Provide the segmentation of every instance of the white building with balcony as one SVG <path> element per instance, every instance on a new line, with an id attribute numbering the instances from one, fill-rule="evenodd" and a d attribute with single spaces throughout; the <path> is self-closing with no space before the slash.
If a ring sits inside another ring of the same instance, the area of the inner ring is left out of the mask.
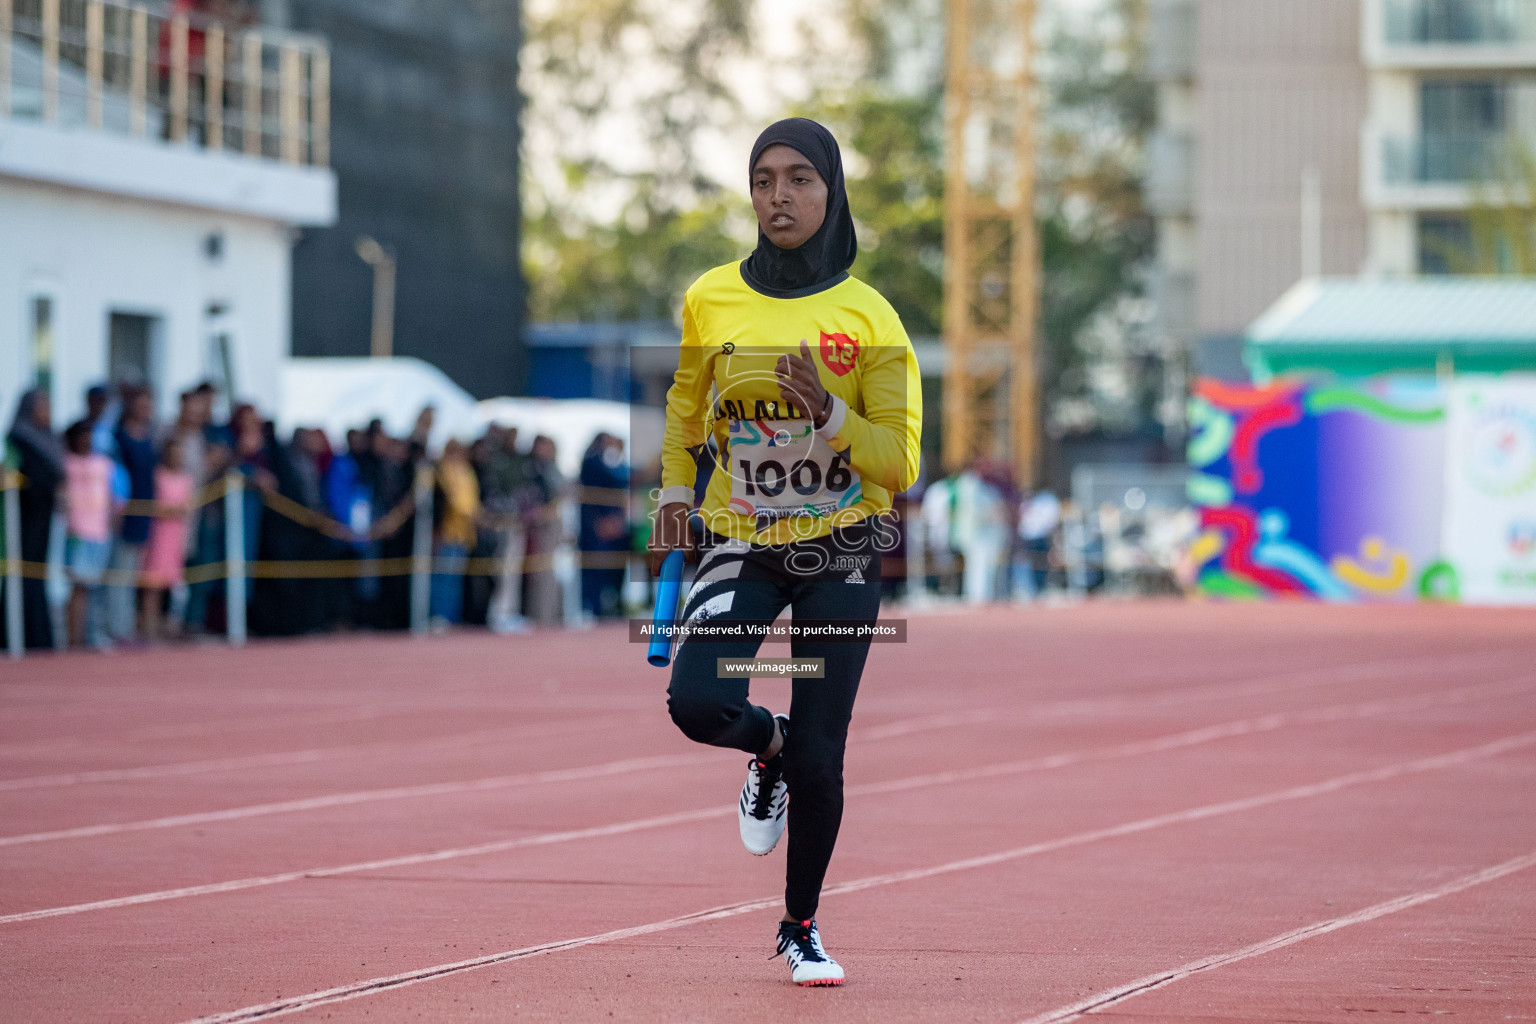
<path id="1" fill-rule="evenodd" d="M 1532 197 L 1519 169 L 1522 159 L 1536 159 L 1536 2 L 1527 0 L 1365 0 L 1361 55 L 1369 72 L 1370 108 L 1362 133 L 1362 198 L 1370 214 L 1371 242 L 1367 271 L 1390 274 L 1458 272 L 1471 242 L 1469 210 L 1475 203 L 1529 203 Z"/>
<path id="2" fill-rule="evenodd" d="M 0 415 L 8 421 L 20 391 L 35 385 L 49 389 L 58 426 L 81 414 L 85 388 L 110 379 L 154 386 L 163 415 L 173 412 L 176 392 L 207 378 L 269 410 L 278 404 L 281 366 L 289 354 L 291 249 L 295 228 L 334 222 L 337 190 L 328 163 L 328 54 L 320 40 L 167 16 L 165 8 L 98 0 L 0 0 Z"/>

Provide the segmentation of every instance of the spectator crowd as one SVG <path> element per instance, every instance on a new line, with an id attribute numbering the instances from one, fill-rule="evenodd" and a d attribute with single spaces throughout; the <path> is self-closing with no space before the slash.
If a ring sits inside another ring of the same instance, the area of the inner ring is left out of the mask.
<path id="1" fill-rule="evenodd" d="M 412 580 L 419 563 L 418 502 L 430 501 L 430 577 L 425 608 L 430 626 L 482 625 L 498 632 L 626 613 L 622 597 L 631 557 L 643 548 L 645 520 L 629 516 L 631 479 L 623 440 L 604 431 L 591 438 L 574 481 L 561 476 L 553 439 L 539 434 L 524 446 L 516 429 L 491 424 L 472 443 L 450 438 L 439 453 L 429 448 L 434 411 L 424 408 L 407 436 L 393 436 L 378 419 L 347 431 L 338 448 L 322 429 L 298 428 L 284 440 L 254 406 L 239 403 L 218 419 L 219 391 L 207 382 L 180 394 L 176 417 L 160 423 L 153 392 L 138 386 L 91 387 L 84 417 L 56 435 L 46 392 L 24 394 L 8 436 L 10 462 L 16 470 L 25 646 L 113 648 L 229 631 L 231 556 L 245 561 L 245 627 L 256 635 L 284 636 L 352 629 L 402 630 L 413 625 Z M 1196 527 L 1188 509 L 1081 508 L 1046 489 L 1021 491 L 1005 466 L 980 463 L 896 497 L 898 548 L 888 553 L 884 586 L 889 595 L 949 597 L 971 603 L 1033 600 L 1052 594 L 1177 592 L 1183 580 L 1177 565 Z"/>
<path id="2" fill-rule="evenodd" d="M 1183 560 L 1198 529 L 1198 516 L 1185 504 L 1149 503 L 1146 492 L 1132 484 L 1118 501 L 1063 500 L 1050 488 L 1018 489 L 1007 466 L 979 461 L 955 474 L 913 489 L 904 496 L 913 510 L 906 534 L 909 557 L 921 559 L 922 568 L 908 564 L 927 594 L 955 597 L 970 604 L 1004 601 L 1027 602 L 1054 595 L 1077 597 L 1101 593 L 1125 596 L 1181 593 L 1193 583 L 1192 569 Z"/>
<path id="3" fill-rule="evenodd" d="M 472 443 L 450 439 L 439 454 L 428 448 L 434 412 L 424 408 L 408 436 L 392 436 L 378 419 L 348 431 L 339 449 L 321 429 L 300 428 L 284 439 L 253 405 L 239 403 L 218 419 L 219 391 L 207 382 L 181 393 L 175 419 L 159 422 L 154 393 L 141 386 L 98 386 L 88 390 L 85 417 L 56 434 L 46 391 L 23 394 L 7 438 L 18 516 L 24 641 L 27 648 L 83 647 L 100 649 L 226 632 L 230 612 L 226 577 L 232 553 L 249 565 L 244 591 L 248 629 L 256 635 L 286 636 L 349 629 L 403 630 L 411 625 L 411 574 L 417 542 L 418 501 L 430 494 L 431 549 L 430 622 L 436 628 L 475 623 L 505 632 L 562 620 L 566 599 L 556 574 L 556 549 L 566 537 L 580 544 L 580 601 L 590 616 L 621 615 L 620 593 L 634 540 L 627 508 L 628 473 L 622 439 L 599 432 L 584 455 L 579 481 L 566 481 L 557 467 L 555 441 L 540 434 L 524 447 L 516 429 L 491 425 Z M 68 593 L 57 617 L 49 599 L 49 567 L 67 580 Z"/>

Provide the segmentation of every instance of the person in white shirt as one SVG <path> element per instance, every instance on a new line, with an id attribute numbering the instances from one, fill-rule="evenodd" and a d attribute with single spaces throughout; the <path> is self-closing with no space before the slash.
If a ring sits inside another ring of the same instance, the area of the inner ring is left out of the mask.
<path id="1" fill-rule="evenodd" d="M 964 556 L 962 591 L 966 604 L 983 604 L 995 599 L 1000 593 L 999 585 L 1009 546 L 1009 525 L 1006 505 L 998 489 L 981 477 L 974 469 L 967 468 L 954 480 L 955 496 L 951 526 L 958 548 Z"/>
<path id="2" fill-rule="evenodd" d="M 1061 503 L 1053 492 L 1047 489 L 1036 492 L 1025 499 L 1022 505 L 1018 528 L 1018 535 L 1027 570 L 1023 575 L 1027 595 L 1032 598 L 1043 595 L 1049 572 L 1049 557 L 1054 533 L 1061 520 Z"/>

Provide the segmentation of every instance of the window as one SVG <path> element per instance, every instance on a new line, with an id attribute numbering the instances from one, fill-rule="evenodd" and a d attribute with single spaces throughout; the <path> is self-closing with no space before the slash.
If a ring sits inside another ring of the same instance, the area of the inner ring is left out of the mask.
<path id="1" fill-rule="evenodd" d="M 114 383 L 132 385 L 155 385 L 157 381 L 157 338 L 159 321 L 157 317 L 113 311 L 109 315 L 108 377 Z"/>
<path id="2" fill-rule="evenodd" d="M 1419 272 L 1428 275 L 1445 275 L 1471 272 L 1475 263 L 1470 222 L 1466 216 L 1451 214 L 1420 214 L 1418 222 Z"/>
<path id="3" fill-rule="evenodd" d="M 1433 182 L 1463 182 L 1488 180 L 1496 176 L 1507 139 L 1509 92 L 1502 84 L 1488 81 L 1441 81 L 1425 81 L 1421 87 L 1421 125 L 1422 131 L 1419 179 Z"/>
<path id="4" fill-rule="evenodd" d="M 55 301 L 52 295 L 35 294 L 31 297 L 28 305 L 30 346 L 33 377 L 36 387 L 51 395 L 53 379 L 55 324 Z"/>
<path id="5" fill-rule="evenodd" d="M 1442 81 L 1425 81 L 1421 87 L 1421 126 L 1425 136 L 1456 136 L 1461 137 L 1503 133 L 1506 123 L 1507 93 L 1500 83 L 1488 81 Z"/>
<path id="6" fill-rule="evenodd" d="M 218 302 L 208 305 L 205 314 L 205 332 L 206 346 L 204 352 L 203 377 L 218 389 L 219 408 L 214 411 L 227 417 L 237 387 L 234 372 L 235 334 L 235 322 L 228 303 Z"/>

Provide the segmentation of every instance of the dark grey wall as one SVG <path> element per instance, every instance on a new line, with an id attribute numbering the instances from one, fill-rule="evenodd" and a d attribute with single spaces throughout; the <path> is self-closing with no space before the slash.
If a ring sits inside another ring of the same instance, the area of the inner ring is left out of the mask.
<path id="1" fill-rule="evenodd" d="M 339 222 L 330 229 L 305 231 L 294 250 L 293 345 L 295 355 L 366 355 L 369 345 L 373 271 L 354 252 L 358 235 L 371 235 L 396 256 L 398 267 L 394 352 L 428 360 L 478 397 L 521 393 L 527 369 L 521 337 L 524 292 L 520 266 L 519 128 L 518 57 L 521 38 L 521 0 L 265 0 L 266 20 L 280 27 L 323 34 L 330 41 L 332 66 L 332 164 L 339 180 Z"/>

